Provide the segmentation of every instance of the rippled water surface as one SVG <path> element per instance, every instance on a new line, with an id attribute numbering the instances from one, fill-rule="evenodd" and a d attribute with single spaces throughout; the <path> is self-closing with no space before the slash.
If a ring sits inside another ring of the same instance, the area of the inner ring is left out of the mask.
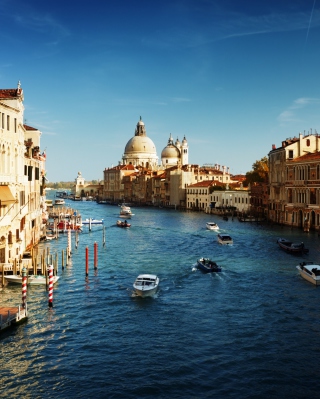
<path id="1" fill-rule="evenodd" d="M 72 237 L 72 258 L 65 270 L 61 269 L 61 250 L 67 247 L 67 235 L 39 247 L 43 248 L 49 245 L 51 253 L 58 253 L 60 281 L 54 286 L 54 307 L 48 309 L 48 294 L 44 287 L 29 287 L 28 292 L 29 322 L 1 335 L 1 391 L 10 398 L 167 398 L 320 398 L 319 370 L 320 342 L 319 288 L 301 279 L 294 267 L 303 259 L 320 261 L 318 235 L 284 227 L 239 223 L 236 219 L 225 221 L 216 216 L 199 213 L 186 213 L 148 208 L 133 208 L 132 228 L 122 229 L 115 226 L 119 208 L 90 202 L 68 202 L 70 206 L 79 210 L 83 217 L 104 218 L 107 245 L 103 246 L 102 226 L 85 227 L 77 249 Z M 157 274 L 160 278 L 160 290 L 154 298 L 143 299 L 132 296 L 132 284 L 137 275 L 144 272 Z M 277 246 L 276 239 L 282 236 L 299 241 L 303 240 L 310 251 L 309 255 L 295 256 L 286 253 Z M 203 274 L 195 268 L 196 259 L 202 256 L 213 258 L 223 269 L 221 274 Z M 217 222 L 222 231 L 232 234 L 234 246 L 220 246 L 216 240 L 216 232 L 205 230 L 207 220 Z M 15 306 L 21 302 L 21 287 L 6 286 L 1 293 L 1 303 Z M 94 242 L 98 242 L 98 271 L 93 271 L 93 254 Z M 89 278 L 85 277 L 85 247 L 89 248 Z"/>

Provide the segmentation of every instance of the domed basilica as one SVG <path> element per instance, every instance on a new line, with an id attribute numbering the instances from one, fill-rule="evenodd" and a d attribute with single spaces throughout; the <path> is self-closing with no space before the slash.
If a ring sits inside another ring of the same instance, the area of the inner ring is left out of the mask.
<path id="1" fill-rule="evenodd" d="M 143 123 L 141 116 L 135 130 L 135 135 L 126 143 L 124 154 L 122 158 L 122 163 L 125 165 L 141 166 L 149 169 L 154 170 L 159 168 L 158 162 L 158 158 L 155 145 L 151 139 L 147 137 L 144 123 Z M 178 165 L 184 165 L 188 164 L 188 144 L 185 136 L 180 144 L 178 138 L 174 144 L 171 134 L 170 135 L 167 146 L 163 150 L 161 154 L 161 159 L 162 167 L 166 168 Z"/>

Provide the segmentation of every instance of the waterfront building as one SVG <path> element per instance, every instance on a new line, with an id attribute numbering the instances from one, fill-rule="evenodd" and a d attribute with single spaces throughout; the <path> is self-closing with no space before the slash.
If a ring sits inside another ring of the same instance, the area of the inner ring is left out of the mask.
<path id="1" fill-rule="evenodd" d="M 187 205 L 187 209 L 203 211 L 207 213 L 220 213 L 232 209 L 242 212 L 249 212 L 250 206 L 249 192 L 243 189 L 229 190 L 229 187 L 216 180 L 206 180 L 187 186 L 187 197 L 186 201 Z"/>
<path id="2" fill-rule="evenodd" d="M 47 217 L 47 212 L 45 198 L 45 168 L 46 154 L 40 151 L 40 142 L 41 132 L 37 129 L 23 123 L 24 117 L 24 94 L 19 81 L 17 88 L 13 89 L 0 89 L 0 145 L 1 149 L 0 172 L 0 263 L 12 263 L 15 259 L 20 260 L 25 251 L 29 250 L 38 243 L 45 233 L 45 224 Z"/>
<path id="3" fill-rule="evenodd" d="M 250 213 L 260 218 L 267 218 L 268 216 L 269 193 L 269 186 L 268 181 L 262 182 L 256 182 L 248 185 L 248 190 L 250 198 Z"/>
<path id="4" fill-rule="evenodd" d="M 283 141 L 282 146 L 278 149 L 274 144 L 269 154 L 269 185 L 270 187 L 268 216 L 271 221 L 303 228 L 307 230 L 310 228 L 319 229 L 319 211 L 320 197 L 319 193 L 320 185 L 320 176 L 318 172 L 320 167 L 319 156 L 319 136 L 317 133 L 304 135 L 300 133 L 298 137 L 290 138 Z"/>
<path id="5" fill-rule="evenodd" d="M 307 232 L 310 229 L 319 229 L 320 225 L 320 152 L 316 150 L 316 152 L 303 155 L 294 159 L 287 160 L 286 165 L 286 201 L 284 219 L 285 224 L 303 227 Z"/>
<path id="6" fill-rule="evenodd" d="M 74 186 L 72 186 L 71 190 L 71 194 L 76 197 L 87 198 L 98 198 L 102 197 L 103 189 L 103 184 L 97 183 L 99 184 L 96 184 L 86 183 L 85 179 L 82 175 L 80 171 L 79 171 L 75 180 L 75 182 Z"/>
<path id="7" fill-rule="evenodd" d="M 133 164 L 129 164 L 127 165 L 120 165 L 113 167 L 109 168 L 105 168 L 104 173 L 103 199 L 113 202 L 123 202 L 125 198 L 124 181 L 123 179 L 128 176 L 132 176 L 130 180 L 131 182 L 135 177 L 138 170 Z M 126 195 L 132 195 L 132 187 L 128 190 L 128 185 L 126 185 Z"/>

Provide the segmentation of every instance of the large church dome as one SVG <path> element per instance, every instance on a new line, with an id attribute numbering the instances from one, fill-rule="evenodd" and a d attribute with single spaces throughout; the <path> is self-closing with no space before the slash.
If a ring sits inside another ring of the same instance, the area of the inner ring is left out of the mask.
<path id="1" fill-rule="evenodd" d="M 152 140 L 146 136 L 146 131 L 145 126 L 140 116 L 140 119 L 136 126 L 135 135 L 126 143 L 123 159 L 123 164 L 131 164 L 135 166 L 151 167 L 156 166 L 158 162 L 158 158 L 156 152 L 156 148 Z"/>
<path id="2" fill-rule="evenodd" d="M 130 139 L 126 145 L 125 150 L 125 154 L 136 153 L 151 153 L 156 154 L 156 149 L 154 144 L 152 140 L 149 138 L 145 136 L 135 136 Z"/>

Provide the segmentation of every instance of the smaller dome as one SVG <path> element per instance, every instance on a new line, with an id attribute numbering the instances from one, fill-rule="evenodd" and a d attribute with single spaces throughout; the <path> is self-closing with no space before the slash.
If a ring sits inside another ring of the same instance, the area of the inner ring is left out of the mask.
<path id="1" fill-rule="evenodd" d="M 178 148 L 176 146 L 172 145 L 167 145 L 163 150 L 161 154 L 161 158 L 179 158 L 180 156 L 180 152 Z"/>

